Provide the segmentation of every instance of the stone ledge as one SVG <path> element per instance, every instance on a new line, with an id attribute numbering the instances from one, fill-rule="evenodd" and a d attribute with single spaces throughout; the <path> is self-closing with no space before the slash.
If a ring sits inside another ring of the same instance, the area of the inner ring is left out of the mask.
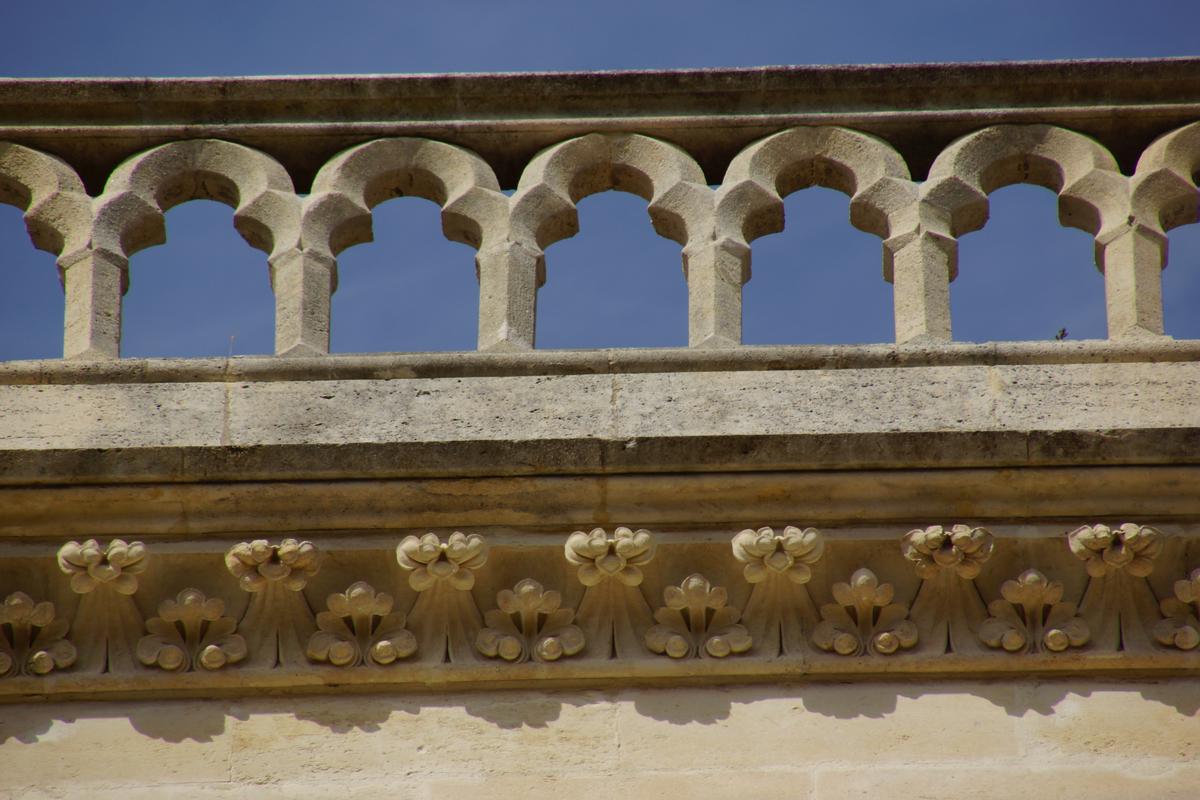
<path id="1" fill-rule="evenodd" d="M 804 370 L 879 369 L 913 367 L 1200 362 L 1200 341 L 1158 337 L 1148 340 L 1101 340 L 1000 342 L 923 345 L 864 344 L 860 345 L 743 345 L 735 349 L 656 348 L 620 348 L 577 350 L 535 350 L 517 353 L 463 351 L 415 353 L 335 354 L 312 357 L 239 356 L 231 358 L 128 358 L 92 361 L 54 359 L 0 362 L 0 385 L 67 385 L 332 380 L 395 380 L 444 378 Z"/>
<path id="2" fill-rule="evenodd" d="M 0 386 L 6 413 L 0 423 L 0 462 L 7 485 L 43 485 L 59 483 L 373 478 L 661 472 L 983 467 L 1196 463 L 1200 362 L 1185 362 L 663 373 L 337 381 L 265 381 Z"/>
<path id="3" fill-rule="evenodd" d="M 595 73 L 162 79 L 3 79 L 0 138 L 50 151 L 74 163 L 90 186 L 97 189 L 112 166 L 138 150 L 178 138 L 221 135 L 269 152 L 293 169 L 301 187 L 331 153 L 378 136 L 428 136 L 472 148 L 490 162 L 505 185 L 514 185 L 521 166 L 535 151 L 568 137 L 598 130 L 631 130 L 668 139 L 691 151 L 714 181 L 741 146 L 774 131 L 800 124 L 846 125 L 889 138 L 921 175 L 942 146 L 970 129 L 1003 122 L 1053 122 L 1101 139 L 1127 168 L 1153 137 L 1200 117 L 1200 103 L 1180 100 L 1198 96 L 1200 58 L 959 64 L 794 67 Z"/>

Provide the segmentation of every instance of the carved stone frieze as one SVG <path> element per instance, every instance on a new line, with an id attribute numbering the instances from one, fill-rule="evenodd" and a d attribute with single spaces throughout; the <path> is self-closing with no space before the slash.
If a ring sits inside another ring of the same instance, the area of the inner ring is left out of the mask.
<path id="1" fill-rule="evenodd" d="M 0 555 L 0 576 L 21 575 L 36 582 L 52 578 L 78 603 L 36 602 L 24 591 L 9 592 L 0 614 L 0 694 L 64 669 L 74 681 L 109 680 L 121 687 L 137 675 L 215 682 L 226 676 L 249 685 L 308 670 L 342 668 L 338 680 L 401 683 L 437 680 L 489 680 L 510 671 L 524 681 L 533 667 L 548 677 L 663 675 L 669 664 L 688 661 L 679 674 L 746 676 L 803 672 L 837 675 L 1083 668 L 1121 669 L 1127 653 L 1137 653 L 1137 669 L 1191 670 L 1200 644 L 1200 568 L 1183 566 L 1195 553 L 1191 534 L 1169 544 L 1156 528 L 1130 523 L 1118 526 L 1084 525 L 1064 535 L 1061 527 L 1044 526 L 1038 538 L 963 525 L 918 527 L 896 540 L 876 531 L 867 538 L 798 527 L 745 529 L 731 538 L 716 531 L 660 535 L 641 529 L 577 531 L 564 538 L 544 533 L 429 533 L 347 550 L 336 535 L 317 543 L 294 539 L 245 541 L 222 550 L 157 555 L 150 575 L 146 547 L 136 542 L 72 542 L 14 571 Z M 158 603 L 156 614 L 141 622 L 142 595 L 186 579 L 196 583 Z M 580 580 L 572 591 L 549 589 L 541 580 L 565 573 Z M 1149 580 L 1159 559 L 1178 581 Z M 831 572 L 858 563 L 847 581 L 835 581 Z M 1040 565 L 1003 580 L 1024 562 Z M 1084 661 L 1063 655 L 1072 649 L 1087 654 Z M 523 572 L 538 575 L 506 583 Z"/>

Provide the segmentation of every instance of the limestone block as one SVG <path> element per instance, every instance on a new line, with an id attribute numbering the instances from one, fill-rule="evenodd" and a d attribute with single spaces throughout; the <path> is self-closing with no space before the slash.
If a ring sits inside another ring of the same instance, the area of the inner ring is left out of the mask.
<path id="1" fill-rule="evenodd" d="M 1200 747 L 1200 725 L 1197 716 L 1198 702 L 1194 689 L 1187 681 L 1158 683 L 1095 684 L 1086 688 L 1054 683 L 1020 688 L 1023 700 L 1032 710 L 1023 714 L 1018 724 L 1018 734 L 1027 752 L 1046 762 L 1094 763 L 1128 772 L 1151 773 L 1189 764 Z M 1193 767 L 1194 782 L 1187 785 L 1194 790 L 1200 786 L 1200 769 Z"/>
<path id="2" fill-rule="evenodd" d="M 1037 796 L 1045 798 L 1087 798 L 1091 800 L 1130 800 L 1137 798 L 1160 800 L 1192 800 L 1200 783 L 1200 768 L 1182 764 L 1148 774 L 1101 765 L 1084 767 L 1069 763 L 1034 769 L 1024 762 L 1014 762 L 1003 767 L 966 763 L 956 768 L 939 767 L 826 770 L 819 771 L 815 781 L 814 800 L 873 800 L 880 797 L 910 797 L 925 800 L 957 800 L 966 796 L 983 800 L 1002 800 L 1026 789 Z"/>
<path id="3" fill-rule="evenodd" d="M 455 695 L 369 696 L 306 699 L 298 708 L 293 700 L 258 700 L 240 705 L 229 723 L 232 754 L 230 778 L 239 783 L 268 784 L 293 781 L 316 781 L 395 778 L 398 768 L 412 781 L 428 777 L 472 779 L 523 775 L 534 765 L 551 765 L 559 774 L 585 776 L 611 769 L 614 759 L 612 749 L 616 734 L 614 708 L 595 693 L 569 695 L 517 692 Z"/>
<path id="4" fill-rule="evenodd" d="M 0 763 L 4 764 L 0 790 L 14 791 L 18 796 L 38 788 L 76 796 L 118 787 L 136 786 L 149 787 L 197 782 L 224 782 L 229 780 L 232 735 L 225 724 L 225 704 L 206 702 L 154 702 L 134 704 L 123 708 L 91 703 L 5 705 L 0 712 Z"/>
<path id="5" fill-rule="evenodd" d="M 619 765 L 622 771 L 637 771 L 668 767 L 681 770 L 704 770 L 712 764 L 713 753 L 724 751 L 730 741 L 754 743 L 736 751 L 740 769 L 761 770 L 790 765 L 841 762 L 869 765 L 937 764 L 1009 757 L 1019 754 L 1016 721 L 1004 711 L 1014 690 L 1000 686 L 979 687 L 953 683 L 944 685 L 808 685 L 804 687 L 675 689 L 670 691 L 632 690 L 623 694 L 618 704 Z M 927 738 L 929 730 L 938 730 L 937 747 L 928 747 Z M 854 747 L 847 743 L 871 741 L 872 747 Z"/>
<path id="6" fill-rule="evenodd" d="M 518 797 L 528 800 L 552 800 L 581 797 L 616 797 L 641 800 L 678 796 L 696 800 L 723 800 L 740 796 L 781 800 L 808 800 L 811 796 L 811 778 L 799 768 L 771 770 L 747 770 L 739 767 L 712 771 L 620 773 L 587 777 L 568 777 L 552 774 L 534 774 L 518 777 L 507 776 L 485 780 L 454 779 L 450 780 L 433 779 L 429 784 L 430 800 L 472 800 L 481 796 Z"/>

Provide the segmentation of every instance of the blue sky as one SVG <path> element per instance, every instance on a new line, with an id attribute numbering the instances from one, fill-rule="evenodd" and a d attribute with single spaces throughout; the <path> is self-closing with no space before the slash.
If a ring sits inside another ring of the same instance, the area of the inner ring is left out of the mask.
<path id="1" fill-rule="evenodd" d="M 6 3 L 0 74 L 8 76 L 149 76 L 611 69 L 1194 55 L 1200 53 L 1200 4 L 1192 0 L 1033 2 L 778 3 L 684 2 L 603 3 L 459 2 L 129 2 L 93 3 Z M 125 356 L 239 355 L 272 351 L 272 305 L 264 255 L 246 246 L 232 228 L 230 209 L 208 201 L 178 206 L 167 215 L 168 243 L 135 255 L 125 309 Z M 1093 263 L 1090 236 L 1057 226 L 1054 195 L 1038 187 L 1013 186 L 994 193 L 988 227 L 961 239 L 959 277 L 951 286 L 956 340 L 1050 339 L 1065 326 L 1073 339 L 1104 336 L 1103 280 Z M 548 249 L 548 281 L 539 298 L 539 347 L 666 346 L 686 343 L 686 298 L 677 245 L 654 235 L 641 198 L 609 191 L 580 203 L 581 234 Z M 891 341 L 891 287 L 881 279 L 880 241 L 849 226 L 845 196 L 814 188 L 787 198 L 787 231 L 754 243 L 754 279 L 745 287 L 745 338 L 748 343 Z M 350 249 L 340 259 L 341 286 L 334 299 L 333 350 L 340 352 L 474 348 L 477 301 L 471 249 L 442 239 L 435 205 L 406 197 L 376 210 L 376 243 Z M 18 210 L 0 205 L 0 359 L 55 357 L 61 352 L 62 295 L 52 257 L 31 249 Z M 1176 337 L 1200 338 L 1200 224 L 1172 231 L 1170 267 L 1163 273 L 1167 330 Z"/>

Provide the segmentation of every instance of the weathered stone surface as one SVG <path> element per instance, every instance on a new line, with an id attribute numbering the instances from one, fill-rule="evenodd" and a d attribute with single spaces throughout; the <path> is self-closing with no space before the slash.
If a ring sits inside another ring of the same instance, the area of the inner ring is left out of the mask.
<path id="1" fill-rule="evenodd" d="M 872 797 L 890 793 L 937 798 L 1008 796 L 1017 777 L 1049 796 L 1191 798 L 1200 773 L 1192 763 L 1195 702 L 1185 681 L 1102 683 L 1073 680 L 1065 683 L 1000 685 L 932 682 L 795 687 L 774 686 L 581 692 L 483 692 L 447 697 L 427 694 L 401 698 L 368 695 L 315 698 L 5 706 L 0 722 L 0 752 L 7 792 L 19 797 L 239 797 L 332 796 L 383 789 L 402 798 L 471 798 L 481 791 L 534 798 L 617 791 L 636 799 L 676 792 L 715 798 L 746 791 L 761 796 L 810 799 Z"/>
<path id="2" fill-rule="evenodd" d="M 189 460 L 208 450 L 218 459 L 266 448 L 256 471 L 261 478 L 320 473 L 331 463 L 325 450 L 357 457 L 359 463 L 343 463 L 343 475 L 378 475 L 370 447 L 347 453 L 345 445 L 371 445 L 413 454 L 411 462 L 388 460 L 387 476 L 478 473 L 480 447 L 498 449 L 506 456 L 487 459 L 490 474 L 551 472 L 679 469 L 690 458 L 706 468 L 807 468 L 849 465 L 857 460 L 837 453 L 857 438 L 925 442 L 873 460 L 872 466 L 1026 465 L 1045 461 L 1030 444 L 1030 436 L 1066 435 L 1114 437 L 1117 431 L 1137 437 L 1154 430 L 1175 429 L 1182 433 L 1200 427 L 1200 411 L 1192 399 L 1200 390 L 1200 370 L 1196 364 L 1077 364 L 737 372 L 335 381 L 243 381 L 225 384 L 167 383 L 108 385 L 8 385 L 0 388 L 8 412 L 0 422 L 0 457 L 7 465 L 8 480 L 50 480 L 60 468 L 79 475 L 80 464 L 54 465 L 65 451 L 90 451 L 116 475 L 147 458 L 143 479 L 178 468 L 171 450 L 201 448 Z M 927 443 L 968 433 L 990 444 L 936 452 Z M 1137 461 L 1172 457 L 1155 443 Z M 296 460 L 286 449 L 312 452 L 310 459 Z M 1078 448 L 1075 463 L 1093 462 L 1086 450 Z M 784 450 L 762 450 L 767 441 Z M 271 448 L 281 448 L 272 465 Z"/>
<path id="3" fill-rule="evenodd" d="M 1008 797 L 1016 786 L 1044 795 L 1195 797 L 1200 557 L 1200 343 L 1163 337 L 1161 283 L 1168 232 L 1200 215 L 1200 59 L 1156 61 L 740 70 L 624 74 L 187 80 L 0 81 L 0 201 L 21 209 L 34 246 L 56 253 L 64 290 L 64 360 L 0 364 L 0 791 L 20 796 L 521 796 Z M 1107 339 L 1089 342 L 953 344 L 950 302 L 959 238 L 985 225 L 992 190 L 1032 182 L 1058 194 L 1060 222 L 1091 233 L 1106 286 Z M 128 256 L 164 241 L 163 213 L 195 198 L 222 201 L 273 279 L 277 358 L 119 360 Z M 689 348 L 546 353 L 533 350 L 548 246 L 578 232 L 578 201 L 609 189 L 638 194 L 657 233 L 679 244 L 688 292 Z M 341 251 L 372 238 L 372 208 L 402 194 L 439 204 L 444 235 L 475 248 L 481 300 L 476 353 L 329 356 L 330 306 Z M 815 184 L 847 194 L 850 224 L 881 238 L 883 277 L 894 285 L 895 345 L 741 347 L 742 295 L 757 238 L 783 229 L 783 197 Z"/>

